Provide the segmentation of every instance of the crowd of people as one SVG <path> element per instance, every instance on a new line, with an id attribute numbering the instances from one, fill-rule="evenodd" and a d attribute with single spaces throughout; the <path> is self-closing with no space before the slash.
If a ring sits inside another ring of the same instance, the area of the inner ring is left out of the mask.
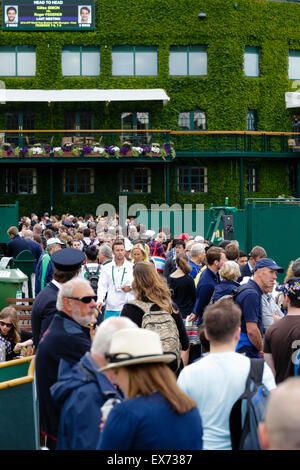
<path id="1" fill-rule="evenodd" d="M 0 341 L 6 353 L 6 360 L 12 360 L 25 346 L 34 346 L 41 432 L 49 450 L 232 450 L 230 417 L 233 406 L 243 393 L 253 359 L 263 364 L 262 383 L 270 395 L 267 403 L 266 418 L 257 428 L 261 449 L 300 449 L 298 431 L 300 420 L 298 413 L 300 387 L 298 350 L 300 342 L 300 258 L 290 262 L 282 285 L 277 282 L 277 273 L 285 272 L 262 246 L 254 246 L 249 254 L 240 250 L 238 240 L 222 240 L 217 247 L 200 235 L 193 237 L 186 233 L 171 238 L 169 227 L 162 227 L 157 233 L 139 224 L 131 217 L 122 228 L 117 218 L 99 217 L 50 216 L 46 213 L 40 220 L 35 214 L 21 219 L 18 227 L 10 227 L 7 232 L 11 240 L 7 245 L 5 255 L 14 257 L 25 249 L 30 250 L 36 258 L 32 279 L 35 295 L 32 310 L 32 335 L 22 333 L 13 307 L 4 308 L 0 313 Z"/>

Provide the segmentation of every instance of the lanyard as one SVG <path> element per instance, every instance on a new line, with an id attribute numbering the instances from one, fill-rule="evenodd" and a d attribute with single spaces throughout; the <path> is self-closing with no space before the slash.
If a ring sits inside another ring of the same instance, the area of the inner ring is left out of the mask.
<path id="1" fill-rule="evenodd" d="M 126 272 L 126 268 L 124 266 L 123 271 L 123 272 L 120 285 L 122 285 L 122 284 L 124 277 L 124 276 Z M 114 266 L 112 266 L 112 276 L 113 284 L 115 285 L 114 270 Z"/>

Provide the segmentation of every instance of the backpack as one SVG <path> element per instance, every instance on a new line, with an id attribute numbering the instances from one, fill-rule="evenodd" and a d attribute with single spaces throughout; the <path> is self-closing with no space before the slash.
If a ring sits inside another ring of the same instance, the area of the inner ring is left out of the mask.
<path id="1" fill-rule="evenodd" d="M 98 284 L 99 278 L 99 274 L 101 267 L 101 265 L 99 264 L 96 272 L 92 271 L 89 270 L 86 265 L 83 265 L 85 270 L 87 274 L 87 278 L 86 278 L 89 282 L 95 293 L 96 295 L 97 293 Z"/>
<path id="2" fill-rule="evenodd" d="M 232 299 L 235 303 L 236 298 L 239 294 L 245 290 L 250 289 L 256 292 L 257 292 L 255 288 L 247 285 L 246 285 L 239 290 L 238 289 L 234 289 L 231 294 L 226 294 L 219 298 L 218 301 L 220 300 L 227 299 Z"/>
<path id="3" fill-rule="evenodd" d="M 135 305 L 144 311 L 141 328 L 144 328 L 155 332 L 159 334 L 161 340 L 163 352 L 166 353 L 172 353 L 176 355 L 177 363 L 177 367 L 179 368 L 181 361 L 181 346 L 178 329 L 175 320 L 169 312 L 163 311 L 151 311 L 150 309 L 154 304 L 150 302 L 144 302 L 135 299 L 128 302 L 127 303 Z"/>
<path id="4" fill-rule="evenodd" d="M 262 382 L 264 363 L 264 359 L 250 359 L 251 363 L 250 371 L 248 375 L 244 392 L 235 403 L 232 408 L 229 419 L 230 423 L 230 432 L 231 436 L 232 450 L 261 450 L 257 430 L 259 422 L 263 421 L 266 405 L 270 392 Z"/>

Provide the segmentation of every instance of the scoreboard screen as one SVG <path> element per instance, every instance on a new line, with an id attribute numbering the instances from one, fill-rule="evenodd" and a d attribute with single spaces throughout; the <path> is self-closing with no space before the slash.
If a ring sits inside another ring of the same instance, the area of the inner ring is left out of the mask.
<path id="1" fill-rule="evenodd" d="M 87 4 L 82 0 L 12 0 L 11 4 L 4 0 L 2 3 L 2 31 L 34 30 L 39 31 L 62 30 L 93 31 L 95 28 L 95 9 L 94 0 L 87 0 Z"/>

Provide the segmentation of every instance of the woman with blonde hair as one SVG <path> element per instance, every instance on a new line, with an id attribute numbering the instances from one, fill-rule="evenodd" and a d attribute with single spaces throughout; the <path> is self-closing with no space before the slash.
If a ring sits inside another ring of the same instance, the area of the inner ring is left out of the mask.
<path id="1" fill-rule="evenodd" d="M 166 312 L 171 315 L 177 327 L 181 350 L 186 351 L 189 346 L 188 338 L 182 318 L 180 314 L 176 309 L 172 302 L 171 293 L 166 280 L 156 271 L 155 266 L 151 263 L 143 262 L 139 262 L 134 265 L 133 272 L 134 279 L 132 283 L 132 288 L 135 294 L 136 299 L 125 304 L 120 314 L 129 318 L 140 327 L 142 326 L 143 317 L 148 308 L 150 313 L 156 314 Z M 182 361 L 178 368 L 178 362 L 175 358 L 169 365 L 174 372 L 178 374 L 183 366 Z"/>
<path id="2" fill-rule="evenodd" d="M 97 447 L 98 450 L 184 450 L 202 450 L 202 425 L 196 402 L 179 389 L 176 378 L 167 365 L 172 359 L 172 354 L 164 354 L 158 334 L 150 330 L 130 328 L 120 330 L 113 334 L 109 353 L 107 357 L 108 364 L 101 371 L 115 371 L 114 381 L 124 393 L 127 399 L 115 405 L 110 412 L 104 424 Z M 106 419 L 102 414 L 103 421 Z"/>
<path id="3" fill-rule="evenodd" d="M 214 294 L 213 301 L 214 302 L 227 295 L 231 295 L 235 289 L 236 289 L 241 285 L 236 281 L 240 276 L 240 269 L 238 264 L 234 261 L 226 261 L 223 265 L 219 271 L 219 275 L 221 276 L 221 282 L 216 286 Z"/>
<path id="4" fill-rule="evenodd" d="M 147 251 L 146 245 L 144 245 L 141 243 L 135 243 L 130 252 L 130 257 L 132 261 L 134 264 L 141 261 L 148 262 L 149 262 L 149 248 L 147 245 L 148 249 Z"/>
<path id="5" fill-rule="evenodd" d="M 0 313 L 0 343 L 4 344 L 6 357 L 6 361 L 14 359 L 20 355 L 21 348 L 33 345 L 32 337 L 32 333 L 24 330 L 20 330 L 17 315 L 17 311 L 12 307 L 9 306 L 2 309 Z"/>

